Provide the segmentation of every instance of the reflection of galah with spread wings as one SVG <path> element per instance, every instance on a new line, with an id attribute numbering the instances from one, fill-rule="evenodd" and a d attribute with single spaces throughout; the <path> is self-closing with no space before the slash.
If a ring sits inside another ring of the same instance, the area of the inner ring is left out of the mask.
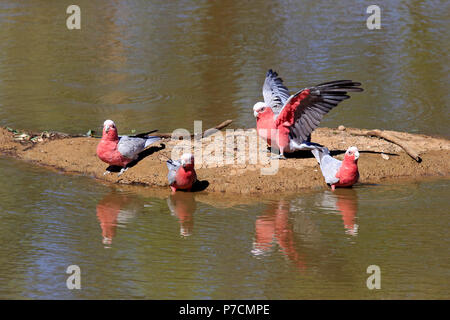
<path id="1" fill-rule="evenodd" d="M 269 145 L 278 149 L 280 154 L 276 157 L 283 159 L 285 152 L 290 153 L 299 150 L 311 150 L 317 148 L 318 145 L 310 142 L 310 136 L 313 130 L 318 127 L 324 115 L 339 104 L 343 100 L 350 98 L 347 94 L 349 92 L 359 92 L 364 90 L 359 87 L 360 83 L 349 80 L 340 80 L 323 83 L 315 86 L 306 88 L 299 91 L 290 96 L 288 89 L 283 85 L 283 81 L 276 72 L 269 70 L 267 74 L 263 87 L 264 102 L 259 102 L 255 104 L 253 108 L 257 123 L 257 129 L 259 136 L 266 140 Z"/>
<path id="2" fill-rule="evenodd" d="M 154 136 L 146 136 L 146 134 L 142 134 L 134 136 L 118 136 L 116 125 L 112 120 L 105 120 L 103 127 L 103 132 L 101 140 L 97 147 L 97 154 L 100 159 L 112 166 L 118 166 L 122 168 L 118 175 L 120 175 L 128 169 L 128 164 L 134 160 L 138 159 L 140 153 L 152 144 L 161 138 Z M 104 174 L 110 173 L 108 169 Z"/>
<path id="3" fill-rule="evenodd" d="M 299 271 L 304 271 L 306 268 L 304 255 L 298 252 L 294 240 L 294 233 L 289 218 L 289 212 L 290 206 L 288 201 L 280 200 L 279 202 L 269 206 L 268 209 L 268 214 L 258 217 L 255 224 L 255 240 L 252 252 L 255 256 L 262 255 L 269 252 L 273 245 L 274 240 L 278 243 L 282 253 L 290 260 L 294 262 Z"/>

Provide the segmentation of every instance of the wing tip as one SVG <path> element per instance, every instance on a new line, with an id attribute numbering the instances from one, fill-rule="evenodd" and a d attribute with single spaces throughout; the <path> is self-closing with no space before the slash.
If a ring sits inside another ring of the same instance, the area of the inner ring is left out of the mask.
<path id="1" fill-rule="evenodd" d="M 272 69 L 269 69 L 266 74 L 266 77 L 276 78 L 278 77 L 278 73 Z"/>
<path id="2" fill-rule="evenodd" d="M 334 87 L 332 86 L 339 87 L 352 87 L 355 89 L 359 89 L 363 90 L 363 88 L 359 88 L 362 84 L 363 83 L 351 80 L 332 80 L 334 81 L 330 81 L 322 83 L 321 83 L 315 87 Z"/>

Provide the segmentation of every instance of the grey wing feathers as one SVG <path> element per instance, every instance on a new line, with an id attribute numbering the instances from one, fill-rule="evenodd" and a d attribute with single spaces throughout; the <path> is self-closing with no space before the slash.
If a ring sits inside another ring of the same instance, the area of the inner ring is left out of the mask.
<path id="1" fill-rule="evenodd" d="M 263 92 L 264 102 L 267 106 L 271 108 L 275 114 L 279 112 L 290 96 L 288 89 L 283 85 L 283 81 L 278 75 L 278 74 L 270 69 L 267 73 L 263 87 Z"/>
<path id="2" fill-rule="evenodd" d="M 118 150 L 120 154 L 127 158 L 131 159 L 135 159 L 137 158 L 139 153 L 141 152 L 145 149 L 145 145 L 146 139 L 142 138 L 137 138 L 125 136 L 123 136 L 119 139 L 118 146 Z"/>
<path id="3" fill-rule="evenodd" d="M 160 139 L 161 141 L 161 138 L 156 136 L 151 136 L 144 138 L 146 139 L 144 147 L 146 148 L 155 142 L 159 141 Z"/>
<path id="4" fill-rule="evenodd" d="M 329 152 L 327 148 L 322 148 L 322 150 L 318 149 L 312 150 L 312 152 L 318 162 L 319 162 L 321 170 L 327 184 L 333 184 L 338 182 L 340 178 L 336 178 L 336 174 L 339 170 L 342 164 L 342 161 L 336 159 L 330 156 Z"/>
<path id="5" fill-rule="evenodd" d="M 132 159 L 137 159 L 140 152 L 141 152 L 150 145 L 161 139 L 158 137 L 152 136 L 144 138 L 125 136 L 121 136 L 118 143 L 118 151 L 125 157 Z"/>
<path id="6" fill-rule="evenodd" d="M 170 159 L 166 161 L 166 163 L 169 171 L 168 173 L 168 177 L 169 185 L 171 185 L 175 182 L 177 170 L 181 165 L 182 164 L 178 161 L 172 160 Z"/>
<path id="7" fill-rule="evenodd" d="M 299 140 L 299 142 L 306 140 L 313 130 L 319 126 L 320 122 L 325 114 L 335 107 L 342 101 L 349 98 L 348 92 L 360 92 L 364 90 L 360 87 L 361 83 L 350 81 L 352 80 L 339 80 L 320 84 L 314 87 L 307 88 L 311 92 L 305 99 L 301 101 L 300 105 L 296 108 L 294 117 L 295 121 L 294 126 L 291 127 L 291 133 L 293 137 Z"/>

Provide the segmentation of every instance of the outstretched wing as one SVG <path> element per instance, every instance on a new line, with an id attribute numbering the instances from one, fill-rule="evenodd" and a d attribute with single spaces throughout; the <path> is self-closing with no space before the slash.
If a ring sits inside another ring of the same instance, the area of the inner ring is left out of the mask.
<path id="1" fill-rule="evenodd" d="M 278 74 L 270 69 L 267 73 L 263 87 L 263 93 L 264 101 L 265 105 L 273 109 L 274 114 L 278 114 L 281 109 L 288 99 L 290 95 L 288 89 L 283 85 L 283 81 L 278 75 Z"/>
<path id="2" fill-rule="evenodd" d="M 313 130 L 319 126 L 320 122 L 325 114 L 335 107 L 342 101 L 349 98 L 348 92 L 360 92 L 364 90 L 360 87 L 361 83 L 348 80 L 337 80 L 339 81 L 326 82 L 313 87 L 306 88 L 299 91 L 290 97 L 279 113 L 276 119 L 277 126 L 281 123 L 288 122 L 291 127 L 291 134 L 292 138 L 302 141 L 306 140 Z"/>
<path id="3" fill-rule="evenodd" d="M 176 173 L 179 167 L 182 165 L 181 162 L 174 160 L 169 159 L 169 160 L 166 161 L 167 166 L 169 171 L 168 175 L 168 179 L 169 185 L 171 185 L 175 182 L 176 178 Z"/>

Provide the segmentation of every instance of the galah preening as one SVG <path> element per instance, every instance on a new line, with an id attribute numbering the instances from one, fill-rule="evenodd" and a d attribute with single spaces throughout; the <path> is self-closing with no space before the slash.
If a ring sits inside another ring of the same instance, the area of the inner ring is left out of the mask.
<path id="1" fill-rule="evenodd" d="M 358 148 L 353 146 L 348 148 L 342 161 L 336 159 L 331 156 L 328 149 L 324 147 L 311 150 L 314 156 L 320 165 L 321 170 L 327 184 L 331 185 L 332 190 L 334 191 L 336 187 L 349 187 L 355 184 L 359 178 L 359 173 L 357 163 L 359 156 Z"/>
<path id="2" fill-rule="evenodd" d="M 313 130 L 318 127 L 324 115 L 326 114 L 343 100 L 350 98 L 347 92 L 359 92 L 363 91 L 360 83 L 349 80 L 340 80 L 322 83 L 318 85 L 302 89 L 294 94 L 290 96 L 288 89 L 283 85 L 283 81 L 276 72 L 268 70 L 263 87 L 263 92 L 264 102 L 259 102 L 255 104 L 253 108 L 256 119 L 258 135 L 265 139 L 269 145 L 279 150 L 279 154 L 276 158 L 284 159 L 284 153 L 290 153 L 299 150 L 311 150 L 321 146 L 310 142 L 310 136 Z"/>
<path id="3" fill-rule="evenodd" d="M 171 190 L 174 192 L 178 189 L 183 190 L 190 191 L 197 178 L 194 166 L 194 157 L 191 153 L 186 153 L 182 155 L 180 160 L 172 160 L 170 159 L 166 161 L 169 172 L 168 175 L 168 179 Z"/>
<path id="4" fill-rule="evenodd" d="M 97 147 L 97 156 L 103 161 L 112 166 L 117 166 L 122 167 L 118 175 L 119 176 L 128 169 L 129 163 L 137 159 L 138 159 L 140 153 L 155 142 L 160 140 L 160 138 L 156 136 L 145 136 L 149 133 L 145 133 L 133 136 L 119 136 L 117 130 L 115 123 L 111 120 L 106 120 L 103 125 L 103 131 L 101 140 Z M 107 169 L 104 174 L 111 173 Z"/>

